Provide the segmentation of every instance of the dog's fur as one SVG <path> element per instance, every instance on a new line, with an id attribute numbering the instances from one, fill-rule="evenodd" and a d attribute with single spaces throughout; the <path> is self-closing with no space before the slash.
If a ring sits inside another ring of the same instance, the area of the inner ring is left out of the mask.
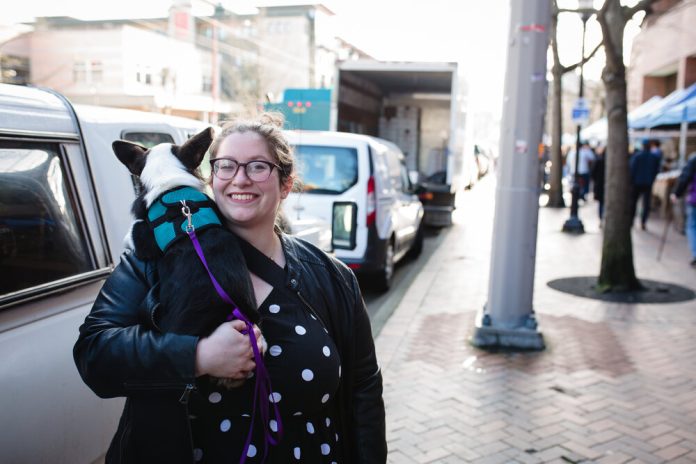
<path id="1" fill-rule="evenodd" d="M 127 239 L 140 259 L 157 260 L 160 283 L 159 297 L 161 303 L 154 315 L 154 322 L 161 331 L 203 336 L 207 336 L 224 321 L 233 309 L 219 297 L 191 242 L 188 237 L 179 238 L 162 253 L 146 220 L 148 208 L 164 193 L 179 186 L 189 186 L 203 192 L 205 184 L 198 172 L 198 168 L 212 140 L 213 130 L 209 128 L 191 138 L 182 145 L 160 144 L 148 150 L 136 144 L 121 140 L 113 142 L 113 149 L 118 159 L 142 182 L 143 190 L 131 207 L 135 220 Z M 196 233 L 211 271 L 220 284 L 249 319 L 254 323 L 258 323 L 260 319 L 248 270 L 237 237 L 224 227 L 211 227 Z M 229 387 L 235 386 L 227 378 L 222 383 Z"/>

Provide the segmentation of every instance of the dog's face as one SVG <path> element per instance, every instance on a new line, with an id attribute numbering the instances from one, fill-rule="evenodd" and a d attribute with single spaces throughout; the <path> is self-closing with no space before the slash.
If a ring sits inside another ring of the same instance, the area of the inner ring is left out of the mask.
<path id="1" fill-rule="evenodd" d="M 203 181 L 196 175 L 196 171 L 201 163 L 206 152 L 212 142 L 213 134 L 212 128 L 208 128 L 192 137 L 180 146 L 166 143 L 160 144 L 148 149 L 136 144 L 122 140 L 113 141 L 112 147 L 119 161 L 127 167 L 131 173 L 139 177 L 145 189 L 145 200 L 148 207 L 161 193 L 178 186 L 189 186 L 200 189 Z"/>

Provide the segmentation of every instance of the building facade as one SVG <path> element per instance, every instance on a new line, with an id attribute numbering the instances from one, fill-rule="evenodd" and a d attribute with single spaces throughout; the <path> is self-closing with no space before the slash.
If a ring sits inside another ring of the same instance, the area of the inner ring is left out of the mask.
<path id="1" fill-rule="evenodd" d="M 189 117 L 215 123 L 219 118 L 255 112 L 264 101 L 279 101 L 285 88 L 329 88 L 333 83 L 336 61 L 340 58 L 366 55 L 335 36 L 332 24 L 333 12 L 321 4 L 263 7 L 252 13 L 239 14 L 218 6 L 211 16 L 194 16 L 190 0 L 173 0 L 168 17 L 150 19 L 85 21 L 67 17 L 37 18 L 30 30 L 0 44 L 0 66 L 2 81 L 43 86 L 58 90 L 74 102 L 155 111 Z"/>
<path id="2" fill-rule="evenodd" d="M 647 15 L 641 27 L 641 31 L 634 39 L 631 55 L 631 64 L 627 74 L 629 111 L 654 96 L 665 96 L 677 89 L 685 88 L 696 82 L 696 9 L 696 0 L 661 0 L 653 4 L 651 14 Z"/>

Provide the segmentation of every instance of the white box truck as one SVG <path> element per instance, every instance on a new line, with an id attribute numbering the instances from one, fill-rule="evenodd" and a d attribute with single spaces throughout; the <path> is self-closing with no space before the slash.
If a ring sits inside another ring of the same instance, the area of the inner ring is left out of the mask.
<path id="1" fill-rule="evenodd" d="M 440 62 L 389 62 L 370 60 L 354 60 L 343 62 L 338 65 L 332 100 L 330 126 L 332 130 L 375 136 L 386 139 L 394 143 L 403 151 L 409 171 L 418 173 L 418 181 L 421 187 L 420 197 L 425 207 L 425 224 L 440 226 L 450 225 L 456 192 L 461 188 L 461 176 L 463 161 L 464 115 L 456 63 Z"/>

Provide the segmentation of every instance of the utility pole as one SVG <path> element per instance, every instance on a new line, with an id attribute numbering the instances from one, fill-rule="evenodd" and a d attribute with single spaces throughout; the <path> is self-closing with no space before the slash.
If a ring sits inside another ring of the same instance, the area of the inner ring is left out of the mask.
<path id="1" fill-rule="evenodd" d="M 546 105 L 547 86 L 546 77 L 546 56 L 548 45 L 550 14 L 550 0 L 511 0 L 509 42 L 500 146 L 500 154 L 487 304 L 477 316 L 475 331 L 471 341 L 476 346 L 486 348 L 499 347 L 525 349 L 544 349 L 544 341 L 535 318 L 532 303 L 534 281 L 539 192 L 537 147 L 541 141 Z"/>
<path id="2" fill-rule="evenodd" d="M 211 73 L 211 93 L 213 106 L 210 119 L 210 124 L 217 124 L 219 117 L 218 107 L 219 105 L 219 81 L 220 77 L 219 75 L 218 52 L 218 24 L 217 19 L 212 19 L 212 59 L 211 64 L 212 68 Z"/>

